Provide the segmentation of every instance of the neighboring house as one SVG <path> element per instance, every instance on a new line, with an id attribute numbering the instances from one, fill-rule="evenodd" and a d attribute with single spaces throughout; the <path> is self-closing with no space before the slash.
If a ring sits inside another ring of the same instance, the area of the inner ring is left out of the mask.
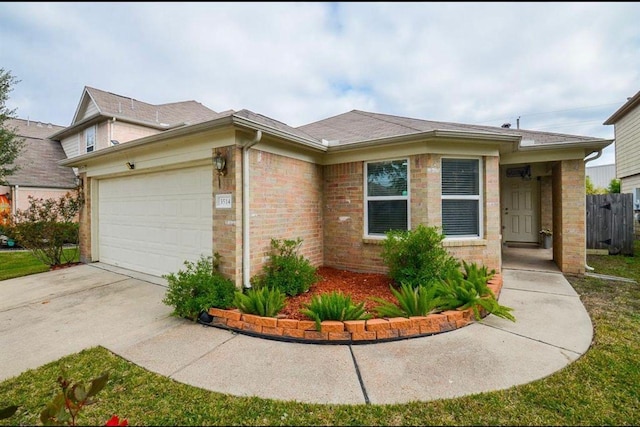
<path id="1" fill-rule="evenodd" d="M 496 127 L 437 122 L 355 110 L 296 128 L 248 110 L 222 112 L 206 121 L 171 128 L 121 144 L 85 153 L 81 142 L 79 154 L 60 163 L 78 169 L 87 201 L 81 213 L 81 257 L 84 262 L 98 261 L 159 276 L 184 268 L 183 261 L 217 253 L 221 255 L 221 272 L 245 287 L 266 263 L 271 239 L 303 239 L 301 253 L 314 264 L 356 271 L 382 272 L 386 270 L 381 258 L 381 242 L 387 229 L 410 229 L 420 224 L 440 227 L 446 236 L 443 245 L 456 257 L 500 270 L 502 262 L 502 245 L 506 242 L 540 242 L 540 228 L 553 228 L 553 259 L 564 273 L 583 274 L 585 267 L 585 158 L 611 144 L 612 140 Z M 81 101 L 70 129 L 57 133 L 65 138 L 80 135 L 91 117 L 109 118 L 109 114 L 95 112 L 96 98 L 88 88 Z"/>
<path id="2" fill-rule="evenodd" d="M 14 163 L 20 168 L 14 173 L 6 177 L 7 186 L 0 186 L 0 192 L 10 204 L 11 213 L 29 208 L 29 196 L 36 198 L 57 198 L 61 197 L 76 186 L 76 176 L 71 168 L 59 165 L 60 161 L 66 158 L 64 151 L 58 142 L 47 138 L 53 133 L 64 129 L 64 127 L 35 121 L 20 119 L 10 119 L 5 122 L 8 128 L 15 129 L 15 133 L 25 141 L 23 148 Z"/>
<path id="3" fill-rule="evenodd" d="M 79 104 L 70 126 L 53 133 L 49 138 L 59 140 L 68 158 L 91 152 L 163 132 L 169 130 L 194 124 L 217 117 L 219 114 L 195 101 L 187 101 L 155 105 L 85 86 Z"/>
<path id="4" fill-rule="evenodd" d="M 616 177 L 621 180 L 621 193 L 632 193 L 634 198 L 634 209 L 640 209 L 640 90 L 605 121 L 603 125 L 614 125 L 616 165 Z"/>
<path id="5" fill-rule="evenodd" d="M 608 165 L 586 166 L 586 175 L 590 177 L 591 181 L 596 188 L 607 189 L 609 186 L 612 180 L 616 178 L 616 164 L 606 164 Z"/>

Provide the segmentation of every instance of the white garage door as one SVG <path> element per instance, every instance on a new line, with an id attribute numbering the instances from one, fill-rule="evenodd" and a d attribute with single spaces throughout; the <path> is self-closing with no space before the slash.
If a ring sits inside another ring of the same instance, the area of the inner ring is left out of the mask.
<path id="1" fill-rule="evenodd" d="M 100 180 L 98 188 L 98 257 L 101 262 L 158 276 L 184 269 L 184 260 L 197 261 L 201 254 L 209 257 L 212 253 L 212 167 L 197 167 L 176 170 Z"/>

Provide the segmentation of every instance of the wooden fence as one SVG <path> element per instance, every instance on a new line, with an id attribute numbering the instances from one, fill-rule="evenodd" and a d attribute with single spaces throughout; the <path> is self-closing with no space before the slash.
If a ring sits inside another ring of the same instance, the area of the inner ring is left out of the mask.
<path id="1" fill-rule="evenodd" d="M 634 239 L 633 195 L 629 193 L 619 194 L 614 193 L 601 195 L 586 195 L 586 217 L 587 249 L 608 249 L 609 254 L 633 255 Z"/>

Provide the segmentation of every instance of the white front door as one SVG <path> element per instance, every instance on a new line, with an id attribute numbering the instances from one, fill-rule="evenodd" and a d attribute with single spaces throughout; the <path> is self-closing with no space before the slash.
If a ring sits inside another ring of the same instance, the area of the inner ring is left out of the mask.
<path id="1" fill-rule="evenodd" d="M 524 180 L 519 177 L 507 177 L 505 172 L 503 172 L 502 181 L 502 219 L 503 241 L 508 242 L 539 242 L 539 211 L 538 206 L 539 202 L 538 181 L 534 178 L 530 180 Z"/>

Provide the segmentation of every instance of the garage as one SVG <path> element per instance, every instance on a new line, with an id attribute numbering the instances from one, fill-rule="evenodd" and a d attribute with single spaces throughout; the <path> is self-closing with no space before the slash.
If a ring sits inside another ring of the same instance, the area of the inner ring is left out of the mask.
<path id="1" fill-rule="evenodd" d="M 97 245 L 98 253 L 96 258 L 101 262 L 158 276 L 184 269 L 184 260 L 197 261 L 201 255 L 212 256 L 212 166 L 202 166 L 120 177 L 100 179 L 97 188 L 98 198 Z"/>

